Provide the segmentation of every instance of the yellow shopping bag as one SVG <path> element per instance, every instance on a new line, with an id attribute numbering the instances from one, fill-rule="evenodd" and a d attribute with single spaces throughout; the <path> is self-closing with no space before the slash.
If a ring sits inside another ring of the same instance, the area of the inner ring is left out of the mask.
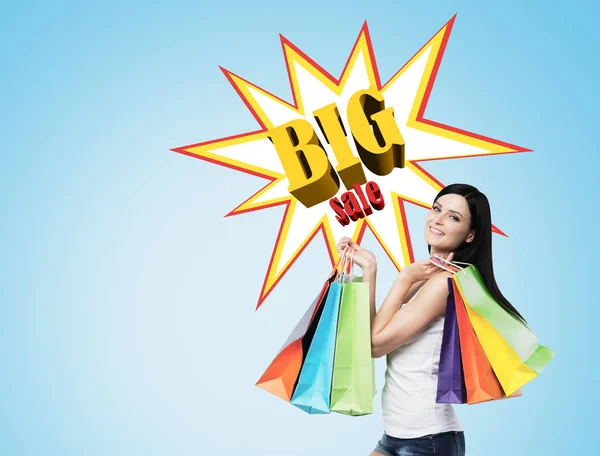
<path id="1" fill-rule="evenodd" d="M 470 322 L 485 353 L 502 387 L 505 394 L 509 396 L 538 375 L 535 371 L 526 366 L 515 351 L 490 323 L 482 316 L 474 310 L 470 308 L 458 281 L 454 281 L 458 289 L 465 304 Z"/>

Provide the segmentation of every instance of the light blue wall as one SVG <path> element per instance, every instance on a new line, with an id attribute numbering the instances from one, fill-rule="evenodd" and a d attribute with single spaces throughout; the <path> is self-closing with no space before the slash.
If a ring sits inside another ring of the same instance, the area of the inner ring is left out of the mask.
<path id="1" fill-rule="evenodd" d="M 510 237 L 493 236 L 496 275 L 502 291 L 528 319 L 540 340 L 558 353 L 545 372 L 523 388 L 523 398 L 458 408 L 470 456 L 588 454 L 597 421 L 599 371 L 594 336 L 598 320 L 595 259 L 600 208 L 592 193 L 597 187 L 598 6 L 582 2 L 486 2 L 330 2 L 321 0 L 299 2 L 211 2 L 42 2 L 5 4 L 0 22 L 1 190 L 2 285 L 0 289 L 0 454 L 12 455 L 368 455 L 383 431 L 378 396 L 376 413 L 367 417 L 309 416 L 253 385 L 321 287 L 330 266 L 323 240 L 318 236 L 258 310 L 254 311 L 283 212 L 282 207 L 226 218 L 222 217 L 263 186 L 264 180 L 168 151 L 172 148 L 256 129 L 257 124 L 220 71 L 219 64 L 287 100 L 292 100 L 278 36 L 280 32 L 335 76 L 339 75 L 365 18 L 368 23 L 382 81 L 394 74 L 447 20 L 458 14 L 426 113 L 427 118 L 532 149 L 534 153 L 438 161 L 422 165 L 443 183 L 470 182 L 489 196 L 494 223 Z M 369 232 L 362 243 L 379 257 L 378 301 L 383 300 L 395 276 L 392 264 Z M 417 259 L 428 253 L 421 236 L 426 210 L 407 207 Z M 377 360 L 378 390 L 383 385 L 384 360 Z"/>

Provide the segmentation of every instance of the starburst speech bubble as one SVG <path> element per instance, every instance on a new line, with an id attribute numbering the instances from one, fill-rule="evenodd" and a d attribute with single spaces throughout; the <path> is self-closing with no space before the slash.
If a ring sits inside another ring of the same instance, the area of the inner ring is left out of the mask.
<path id="1" fill-rule="evenodd" d="M 410 203 L 429 209 L 436 195 L 445 186 L 419 166 L 418 162 L 532 151 L 521 147 L 446 125 L 424 118 L 424 112 L 455 20 L 456 14 L 385 84 L 381 84 L 366 21 L 361 30 L 339 79 L 335 78 L 284 37 L 281 41 L 293 96 L 293 105 L 223 68 L 223 72 L 260 125 L 260 130 L 176 148 L 170 150 L 267 179 L 269 183 L 224 217 L 281 205 L 286 207 L 257 304 L 258 308 L 319 231 L 323 233 L 332 265 L 338 260 L 336 242 L 345 235 L 360 243 L 367 225 L 399 271 L 414 260 L 404 203 Z M 493 232 L 504 235 L 496 226 L 492 225 Z"/>

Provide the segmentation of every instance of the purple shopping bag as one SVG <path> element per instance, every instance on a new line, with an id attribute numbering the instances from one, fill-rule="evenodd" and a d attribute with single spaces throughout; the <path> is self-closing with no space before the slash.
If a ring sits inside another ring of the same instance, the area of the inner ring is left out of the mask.
<path id="1" fill-rule="evenodd" d="M 453 278 L 448 278 L 448 285 L 449 291 L 446 309 L 439 365 L 437 395 L 436 402 L 441 403 L 466 403 L 466 391 L 461 359 L 459 331 L 454 298 Z"/>

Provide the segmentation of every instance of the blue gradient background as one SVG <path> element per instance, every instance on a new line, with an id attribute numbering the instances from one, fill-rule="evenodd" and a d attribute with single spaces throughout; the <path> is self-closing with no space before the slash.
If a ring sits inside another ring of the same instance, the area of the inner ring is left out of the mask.
<path id="1" fill-rule="evenodd" d="M 529 148 L 536 152 L 424 163 L 424 168 L 445 184 L 463 181 L 477 186 L 490 198 L 494 223 L 510 237 L 493 236 L 496 277 L 503 292 L 528 319 L 540 340 L 558 353 L 542 375 L 523 388 L 523 398 L 473 406 L 457 406 L 470 456 L 586 454 L 596 432 L 599 374 L 596 341 L 598 301 L 592 287 L 598 275 L 593 258 L 600 219 L 593 193 L 596 188 L 598 75 L 596 17 L 599 9 L 590 3 L 505 2 L 483 5 L 479 2 L 328 2 L 324 0 L 299 2 L 56 2 L 5 3 L 0 21 L 2 144 L 0 335 L 0 455 L 368 455 L 383 432 L 378 393 L 375 414 L 365 417 L 309 416 L 253 385 L 321 287 L 330 266 L 322 236 L 315 239 L 258 311 L 254 311 L 283 212 L 283 206 L 228 218 L 222 217 L 264 185 L 265 180 L 168 151 L 175 147 L 257 129 L 258 125 L 219 70 L 219 64 L 287 100 L 292 99 L 278 36 L 280 32 L 337 77 L 366 18 L 383 82 L 393 75 L 441 26 L 458 13 L 425 116 L 430 119 Z M 362 243 L 379 257 L 378 302 L 382 302 L 397 272 L 369 231 Z M 421 234 L 426 210 L 407 207 L 417 259 L 428 253 Z M 377 390 L 383 388 L 384 359 L 377 360 Z"/>

